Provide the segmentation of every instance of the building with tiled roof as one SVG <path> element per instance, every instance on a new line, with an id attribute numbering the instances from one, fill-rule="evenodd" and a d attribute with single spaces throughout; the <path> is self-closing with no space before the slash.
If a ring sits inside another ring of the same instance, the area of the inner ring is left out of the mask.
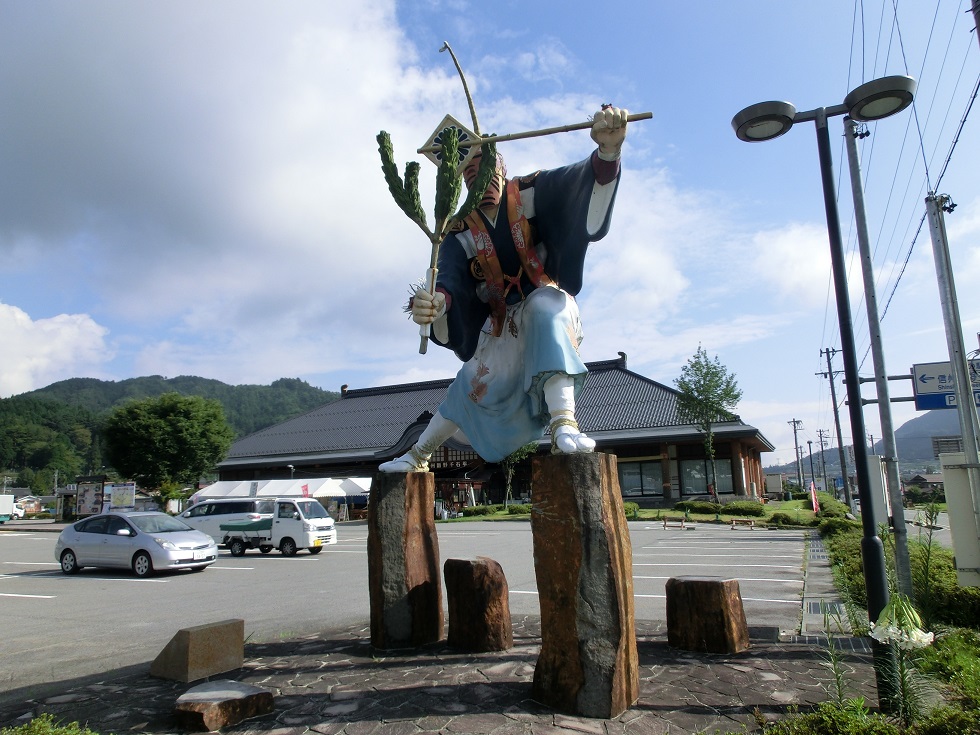
<path id="1" fill-rule="evenodd" d="M 445 397 L 451 379 L 354 390 L 343 389 L 339 399 L 310 412 L 235 441 L 219 467 L 220 480 L 256 480 L 295 477 L 338 477 L 371 475 L 380 463 L 404 453 L 416 440 Z M 653 505 L 708 494 L 711 474 L 705 455 L 703 434 L 678 414 L 678 391 L 627 369 L 624 352 L 618 359 L 587 364 L 589 375 L 577 405 L 577 419 L 583 431 L 597 441 L 597 450 L 617 455 L 623 497 Z M 761 496 L 766 490 L 760 455 L 774 448 L 759 430 L 737 419 L 713 424 L 718 492 L 720 497 Z M 498 466 L 484 463 L 466 443 L 454 438 L 433 456 L 429 467 L 436 474 L 437 492 L 447 496 L 471 491 L 493 503 L 502 500 L 503 480 Z M 529 495 L 529 473 L 519 471 L 515 479 L 516 496 Z M 549 451 L 550 437 L 543 438 L 538 451 Z"/>

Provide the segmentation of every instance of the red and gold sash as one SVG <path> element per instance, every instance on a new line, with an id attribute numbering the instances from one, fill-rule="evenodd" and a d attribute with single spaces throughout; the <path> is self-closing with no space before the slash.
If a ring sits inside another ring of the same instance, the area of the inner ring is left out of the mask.
<path id="1" fill-rule="evenodd" d="M 491 322 L 494 336 L 501 336 L 506 313 L 506 298 L 511 289 L 516 286 L 520 292 L 520 281 L 522 273 L 526 273 L 530 281 L 537 287 L 553 284 L 552 279 L 544 272 L 543 265 L 537 255 L 531 227 L 524 213 L 518 180 L 512 179 L 507 184 L 507 213 L 511 236 L 522 266 L 514 277 L 503 273 L 497 253 L 485 223 L 478 211 L 472 212 L 465 220 L 476 245 L 477 259 L 487 286 L 491 313 Z"/>

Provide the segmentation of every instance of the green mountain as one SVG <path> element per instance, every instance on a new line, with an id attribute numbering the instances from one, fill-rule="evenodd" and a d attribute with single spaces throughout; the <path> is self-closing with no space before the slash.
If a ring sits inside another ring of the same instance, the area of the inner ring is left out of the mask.
<path id="1" fill-rule="evenodd" d="M 218 400 L 232 429 L 240 437 L 302 414 L 338 399 L 341 394 L 316 388 L 301 380 L 282 378 L 269 385 L 228 385 L 219 381 L 190 376 L 174 377 L 150 376 L 117 381 L 77 378 L 58 382 L 41 389 L 0 400 L 0 467 L 13 483 L 42 491 L 52 487 L 56 477 L 67 478 L 98 472 L 103 468 L 101 426 L 113 409 L 132 400 L 156 397 L 169 392 Z"/>
<path id="2" fill-rule="evenodd" d="M 238 436 L 243 436 L 307 412 L 339 398 L 340 394 L 314 387 L 302 380 L 282 378 L 269 385 L 229 385 L 216 380 L 190 376 L 167 378 L 160 376 L 148 376 L 115 382 L 86 378 L 69 379 L 5 400 L 12 401 L 25 398 L 35 398 L 53 401 L 97 414 L 104 414 L 130 400 L 154 397 L 170 392 L 216 399 L 222 404 L 226 418 Z"/>
<path id="3" fill-rule="evenodd" d="M 904 476 L 922 472 L 939 472 L 939 461 L 934 454 L 932 441 L 934 437 L 959 437 L 960 433 L 957 411 L 950 409 L 929 410 L 895 428 L 895 438 L 900 470 Z M 824 462 L 829 476 L 840 476 L 839 452 L 834 441 L 833 446 L 820 452 L 818 447 L 814 446 L 813 461 L 815 474 L 822 475 Z M 767 473 L 785 472 L 795 476 L 796 466 L 793 462 L 782 465 L 766 467 Z M 848 444 L 845 448 L 845 458 L 850 474 L 854 472 L 854 448 Z M 803 472 L 807 478 L 810 474 L 810 458 L 807 445 L 803 444 Z M 884 454 L 883 442 L 878 438 L 875 442 L 874 451 L 878 454 Z"/>

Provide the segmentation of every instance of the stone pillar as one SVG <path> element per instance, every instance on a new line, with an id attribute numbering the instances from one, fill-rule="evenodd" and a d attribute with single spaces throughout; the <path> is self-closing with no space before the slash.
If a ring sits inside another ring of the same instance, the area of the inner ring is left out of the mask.
<path id="1" fill-rule="evenodd" d="M 533 462 L 532 526 L 535 569 L 541 612 L 542 643 L 533 679 L 533 697 L 540 702 L 570 714 L 598 718 L 615 718 L 627 709 L 638 699 L 638 666 L 632 581 L 631 542 L 620 493 L 615 455 L 596 453 L 534 457 Z"/>
<path id="2" fill-rule="evenodd" d="M 749 636 L 737 579 L 724 579 L 720 577 L 684 576 L 669 579 L 666 584 L 666 613 L 669 645 L 676 648 L 705 653 L 738 653 L 750 648 Z"/>
<path id="3" fill-rule="evenodd" d="M 371 641 L 373 646 L 383 649 L 413 647 L 441 640 L 443 628 L 442 592 L 438 542 L 434 518 L 434 475 L 430 473 L 379 473 L 373 478 L 368 507 L 368 559 Z"/>

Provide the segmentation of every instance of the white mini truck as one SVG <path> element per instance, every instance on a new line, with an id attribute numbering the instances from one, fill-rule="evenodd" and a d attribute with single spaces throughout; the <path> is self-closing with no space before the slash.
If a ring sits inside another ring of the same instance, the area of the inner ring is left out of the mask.
<path id="1" fill-rule="evenodd" d="M 264 554 L 277 547 L 284 556 L 295 556 L 299 549 L 306 549 L 312 554 L 318 554 L 325 545 L 336 544 L 337 535 L 334 521 L 319 502 L 310 498 L 277 498 L 272 518 L 251 521 L 222 523 L 220 527 L 224 535 L 224 541 L 233 556 L 243 556 L 247 550 L 257 548 Z"/>

